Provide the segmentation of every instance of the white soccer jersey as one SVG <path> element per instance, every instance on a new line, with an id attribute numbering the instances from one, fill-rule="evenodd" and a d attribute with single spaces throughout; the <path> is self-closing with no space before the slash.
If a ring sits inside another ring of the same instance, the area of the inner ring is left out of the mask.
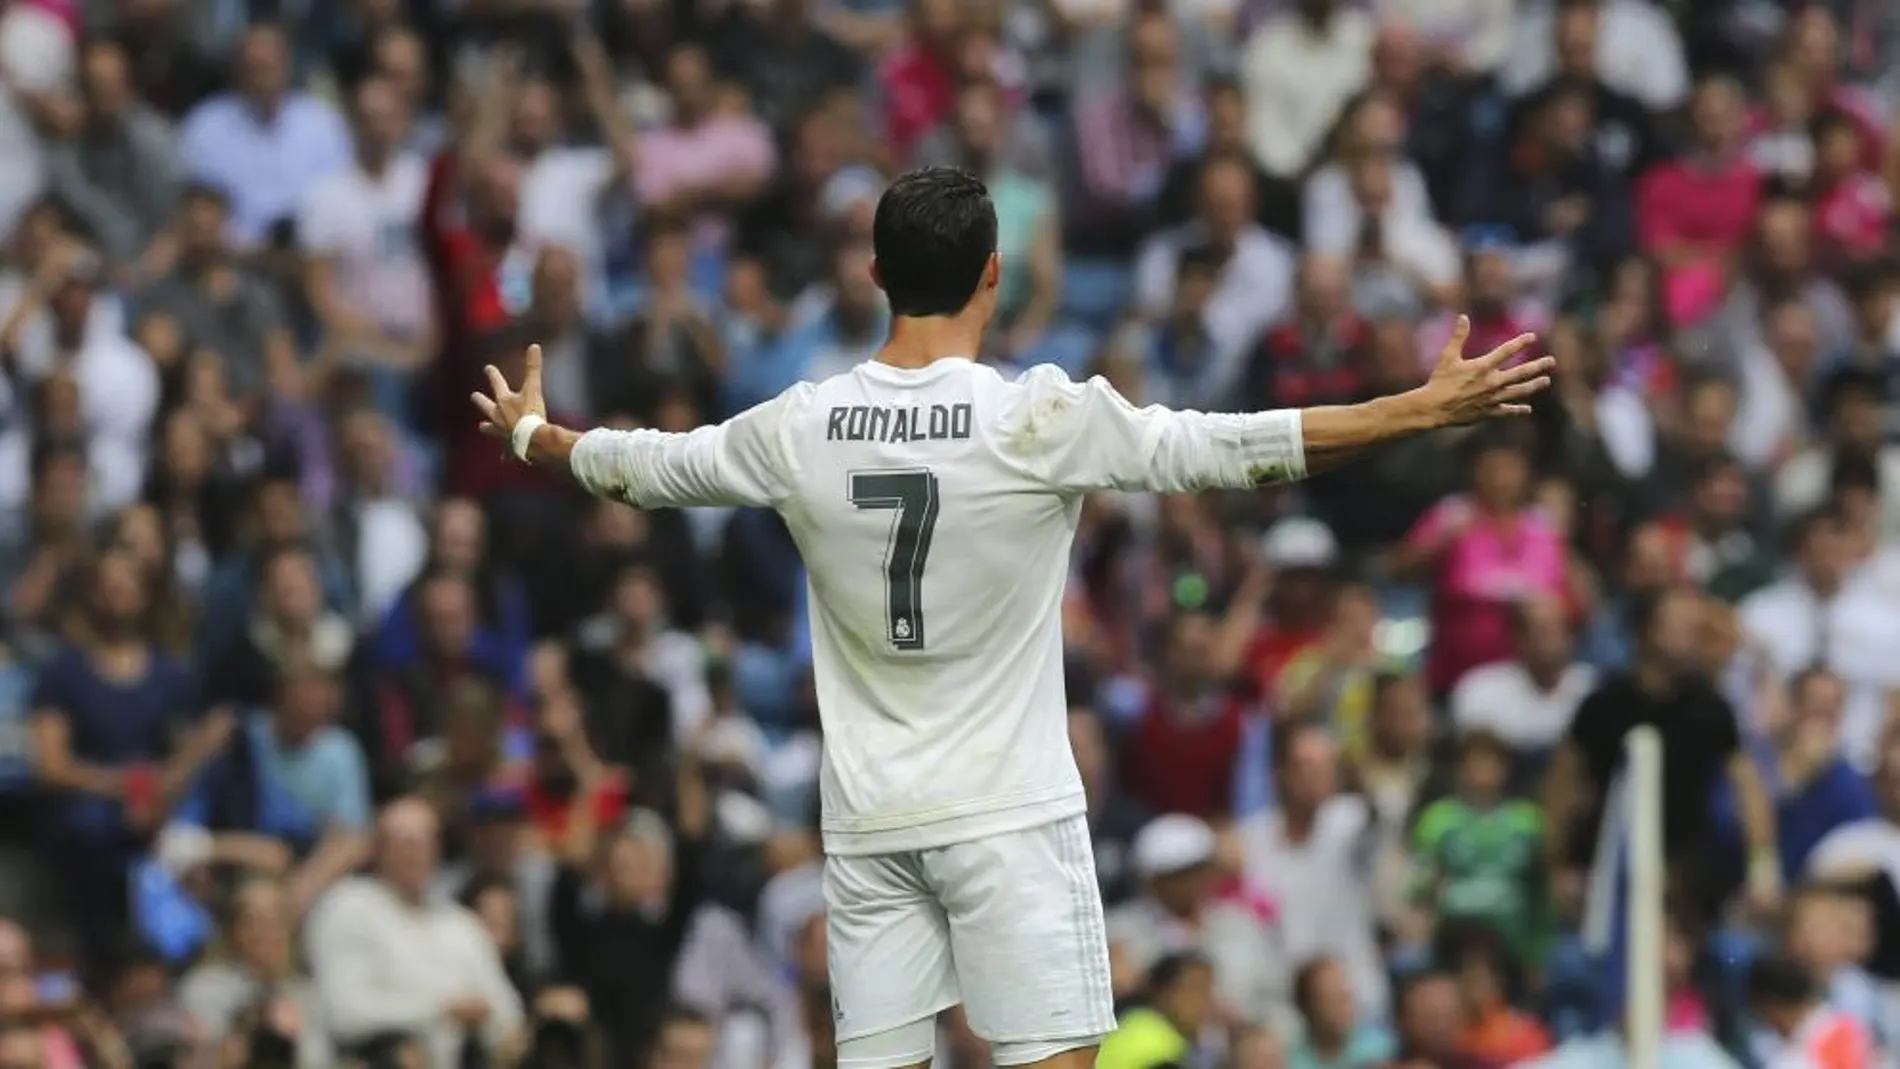
<path id="1" fill-rule="evenodd" d="M 1100 377 L 1079 385 L 1054 366 L 1038 366 L 1014 382 L 968 359 L 943 359 L 917 371 L 869 362 L 817 384 L 802 384 L 725 422 L 683 434 L 594 430 L 572 451 L 571 470 L 587 490 L 643 507 L 722 505 L 773 507 L 783 515 L 807 566 L 815 683 L 824 732 L 822 828 L 826 851 L 840 856 L 923 849 L 1029 828 L 1084 811 L 1083 788 L 1067 741 L 1060 608 L 1081 495 L 1100 489 L 1187 491 L 1297 479 L 1306 472 L 1298 412 L 1227 415 L 1133 407 Z"/>

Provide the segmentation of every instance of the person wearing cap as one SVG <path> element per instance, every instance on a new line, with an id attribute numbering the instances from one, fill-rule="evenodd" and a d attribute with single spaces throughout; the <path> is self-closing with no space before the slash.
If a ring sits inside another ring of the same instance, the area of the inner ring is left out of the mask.
<path id="1" fill-rule="evenodd" d="M 1332 572 L 1340 557 L 1339 546 L 1329 526 L 1315 518 L 1296 516 L 1279 520 L 1262 535 L 1257 552 L 1260 570 L 1244 584 L 1230 605 L 1222 628 L 1227 634 L 1249 636 L 1243 648 L 1231 649 L 1224 643 L 1221 667 L 1233 673 L 1245 672 L 1265 695 L 1275 693 L 1279 677 L 1292 658 L 1322 637 L 1331 614 L 1335 584 Z"/>
<path id="2" fill-rule="evenodd" d="M 1109 912 L 1106 921 L 1110 946 L 1137 972 L 1152 979 L 1151 971 L 1170 954 L 1194 950 L 1205 956 L 1212 969 L 1215 1000 L 1225 1013 L 1250 1024 L 1277 1024 L 1289 1019 L 1289 972 L 1277 937 L 1258 913 L 1240 903 L 1215 899 L 1217 838 L 1210 825 L 1197 817 L 1176 813 L 1157 817 L 1142 828 L 1133 844 L 1133 865 L 1144 890 L 1138 898 Z"/>
<path id="3" fill-rule="evenodd" d="M 556 959 L 549 919 L 549 901 L 555 874 L 555 860 L 538 842 L 531 819 L 527 793 L 519 784 L 497 783 L 478 788 L 467 800 L 465 849 L 459 859 L 442 866 L 436 885 L 449 897 L 458 898 L 469 888 L 484 883 L 500 883 L 513 888 L 526 970 L 533 977 L 544 977 L 553 971 Z"/>

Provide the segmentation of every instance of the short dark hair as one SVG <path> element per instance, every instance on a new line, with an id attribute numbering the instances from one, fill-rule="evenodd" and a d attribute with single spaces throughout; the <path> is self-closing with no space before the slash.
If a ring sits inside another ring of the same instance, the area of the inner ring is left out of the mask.
<path id="1" fill-rule="evenodd" d="M 1837 108 L 1830 108 L 1820 112 L 1810 122 L 1810 137 L 1816 144 L 1832 134 L 1844 132 L 1859 137 L 1862 130 L 1851 115 Z"/>
<path id="2" fill-rule="evenodd" d="M 179 193 L 179 204 L 203 203 L 213 206 L 228 213 L 231 205 L 231 199 L 227 190 L 220 185 L 207 181 L 195 180 L 186 183 Z"/>
<path id="3" fill-rule="evenodd" d="M 1176 272 L 1177 280 L 1192 275 L 1216 279 L 1225 265 L 1227 257 L 1211 243 L 1193 243 L 1182 249 L 1178 256 Z"/>
<path id="4" fill-rule="evenodd" d="M 1827 377 L 1822 388 L 1824 407 L 1828 412 L 1837 412 L 1844 403 L 1850 399 L 1879 405 L 1887 404 L 1889 393 L 1885 377 L 1872 369 L 1853 367 L 1847 367 L 1836 371 Z"/>
<path id="5" fill-rule="evenodd" d="M 1838 505 L 1840 495 L 1845 491 L 1857 490 L 1866 491 L 1878 496 L 1881 491 L 1881 478 L 1877 459 L 1866 452 L 1856 449 L 1841 449 L 1835 456 L 1830 475 L 1829 500 Z"/>
<path id="6" fill-rule="evenodd" d="M 975 294 L 989 259 L 996 249 L 998 226 L 994 205 L 982 180 L 960 168 L 930 167 L 908 172 L 894 181 L 879 199 L 873 223 L 873 246 L 880 280 L 893 315 L 914 317 L 952 315 L 962 310 Z"/>
<path id="7" fill-rule="evenodd" d="M 1690 486 L 1699 486 L 1716 478 L 1743 469 L 1740 460 L 1725 450 L 1716 449 L 1692 461 L 1690 465 Z"/>
<path id="8" fill-rule="evenodd" d="M 658 1018 L 654 1033 L 656 1037 L 667 1028 L 676 1027 L 710 1028 L 713 1022 L 711 1018 L 694 1007 L 678 1002 L 666 1004 Z"/>
<path id="9" fill-rule="evenodd" d="M 1785 953 L 1773 952 L 1756 959 L 1747 972 L 1747 989 L 1749 1002 L 1754 1006 L 1795 1008 L 1810 1004 L 1820 997 L 1819 985 L 1802 964 Z"/>
<path id="10" fill-rule="evenodd" d="M 1146 987 L 1151 996 L 1157 995 L 1171 988 L 1190 972 L 1210 968 L 1211 962 L 1199 952 L 1188 950 L 1165 955 L 1153 964 L 1148 971 Z"/>
<path id="11" fill-rule="evenodd" d="M 1843 274 L 1843 286 L 1851 302 L 1858 305 L 1884 293 L 1889 288 L 1900 283 L 1900 262 L 1890 257 L 1884 257 L 1854 265 Z"/>
<path id="12" fill-rule="evenodd" d="M 1659 590 L 1635 596 L 1630 600 L 1627 611 L 1628 623 L 1631 632 L 1639 643 L 1647 642 L 1664 608 L 1672 599 L 1693 595 L 1693 588 L 1672 584 Z"/>
<path id="13" fill-rule="evenodd" d="M 1340 963 L 1332 957 L 1322 955 L 1308 961 L 1296 970 L 1293 980 L 1292 1001 L 1295 1008 L 1302 1016 L 1310 1019 L 1314 1012 L 1317 985 L 1322 972 L 1328 969 L 1340 969 Z"/>
<path id="14" fill-rule="evenodd" d="M 1515 760 L 1515 752 L 1509 743 L 1497 732 L 1487 727 L 1480 726 L 1461 731 L 1457 736 L 1455 747 L 1456 754 L 1461 761 L 1467 757 L 1479 754 L 1489 754 L 1508 766 Z"/>
<path id="15" fill-rule="evenodd" d="M 1837 507 L 1830 502 L 1814 508 L 1798 516 L 1788 524 L 1785 533 L 1785 550 L 1790 554 L 1798 554 L 1805 550 L 1813 538 L 1830 528 L 1839 528 L 1843 518 Z"/>

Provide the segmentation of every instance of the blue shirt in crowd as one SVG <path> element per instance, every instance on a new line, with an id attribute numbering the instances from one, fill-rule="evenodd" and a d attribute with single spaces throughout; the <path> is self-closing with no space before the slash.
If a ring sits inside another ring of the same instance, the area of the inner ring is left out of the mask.
<path id="1" fill-rule="evenodd" d="M 42 669 L 34 695 L 33 709 L 62 713 L 69 727 L 71 756 L 84 763 L 111 768 L 161 761 L 169 752 L 175 727 L 195 712 L 196 688 L 184 665 L 154 652 L 143 676 L 125 682 L 102 676 L 83 651 L 69 646 L 55 655 Z M 117 800 L 75 795 L 56 812 L 62 829 L 90 834 L 108 834 L 115 838 L 125 824 Z"/>

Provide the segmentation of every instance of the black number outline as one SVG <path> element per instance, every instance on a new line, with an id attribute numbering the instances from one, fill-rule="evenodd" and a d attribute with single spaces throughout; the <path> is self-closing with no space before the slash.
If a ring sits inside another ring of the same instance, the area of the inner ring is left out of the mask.
<path id="1" fill-rule="evenodd" d="M 941 503 L 937 476 L 928 468 L 866 469 L 848 473 L 848 499 L 859 510 L 886 510 L 894 512 L 882 564 L 885 578 L 886 636 L 892 648 L 902 651 L 921 651 L 926 645 L 925 618 L 922 601 L 922 584 Z"/>

